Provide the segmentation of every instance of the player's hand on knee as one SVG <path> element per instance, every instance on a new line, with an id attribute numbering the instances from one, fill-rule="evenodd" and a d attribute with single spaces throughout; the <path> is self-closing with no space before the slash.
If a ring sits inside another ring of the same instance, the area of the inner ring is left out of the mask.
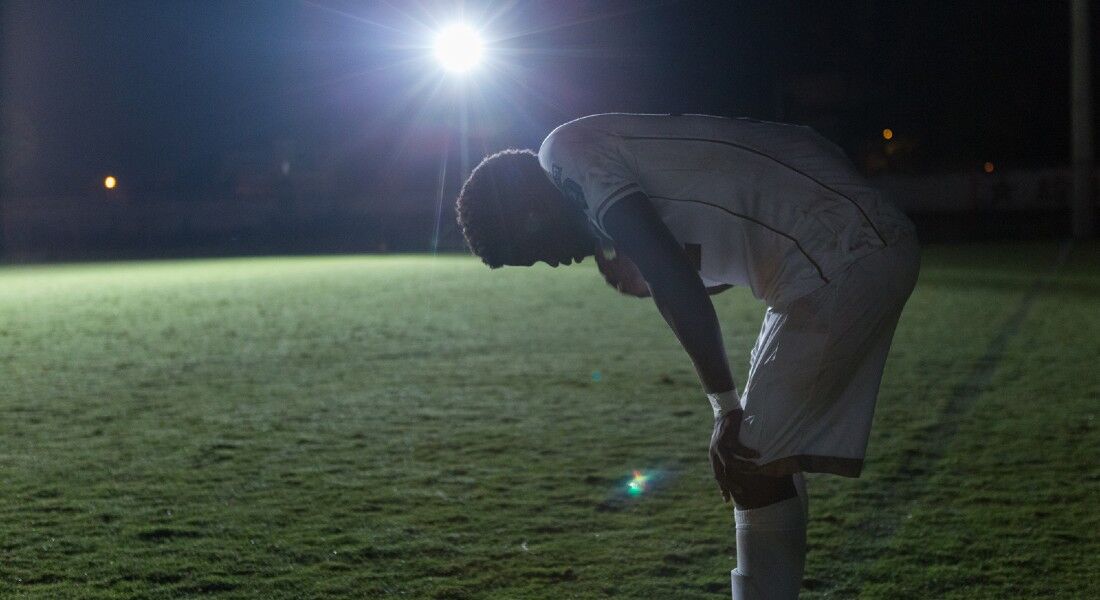
<path id="1" fill-rule="evenodd" d="M 738 488 L 738 484 L 731 475 L 738 473 L 751 473 L 757 471 L 757 466 L 749 460 L 758 458 L 760 453 L 740 443 L 738 436 L 743 413 L 739 409 L 728 413 L 716 421 L 712 434 L 709 451 L 715 478 L 720 488 L 724 501 L 729 502 L 735 493 L 739 494 L 743 491 Z"/>

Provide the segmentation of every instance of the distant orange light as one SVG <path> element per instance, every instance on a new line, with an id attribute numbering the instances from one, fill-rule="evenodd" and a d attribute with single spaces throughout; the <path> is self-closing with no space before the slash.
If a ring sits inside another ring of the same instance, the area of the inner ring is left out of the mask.
<path id="1" fill-rule="evenodd" d="M 983 166 L 983 171 L 986 173 L 990 173 L 994 172 L 995 168 L 994 164 L 991 162 L 985 162 Z"/>
<path id="2" fill-rule="evenodd" d="M 894 132 L 889 128 L 885 128 L 887 129 L 883 129 L 882 134 L 883 139 L 888 140 L 892 139 L 894 135 Z"/>
<path id="3" fill-rule="evenodd" d="M 104 178 L 103 184 L 106 189 L 114 189 L 117 185 L 117 180 L 114 176 L 110 176 L 110 175 Z"/>

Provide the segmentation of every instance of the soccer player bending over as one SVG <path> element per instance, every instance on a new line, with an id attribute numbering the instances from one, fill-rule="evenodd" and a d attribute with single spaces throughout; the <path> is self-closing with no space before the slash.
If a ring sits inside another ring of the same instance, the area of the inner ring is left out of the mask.
<path id="1" fill-rule="evenodd" d="M 803 472 L 819 472 L 855 477 L 860 474 L 884 364 L 900 313 L 914 286 L 919 268 L 919 250 L 911 222 L 860 176 L 838 148 L 807 127 L 697 115 L 600 114 L 571 121 L 550 132 L 538 152 L 511 149 L 487 157 L 473 170 L 456 203 L 458 220 L 470 247 L 489 267 L 568 264 L 593 254 L 607 282 L 624 294 L 651 297 L 694 364 L 715 415 L 709 454 L 722 497 L 735 503 L 737 564 L 731 575 L 734 600 L 797 598 L 804 569 L 807 503 Z M 749 375 L 739 396 L 732 379 L 716 313 L 707 294 L 741 284 L 768 305 L 751 357 Z"/>

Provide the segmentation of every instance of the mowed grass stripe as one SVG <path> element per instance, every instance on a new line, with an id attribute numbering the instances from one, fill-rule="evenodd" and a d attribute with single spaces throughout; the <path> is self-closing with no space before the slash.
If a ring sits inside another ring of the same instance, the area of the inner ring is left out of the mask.
<path id="1" fill-rule="evenodd" d="M 1096 421 L 1100 396 L 1100 380 L 1095 371 L 1096 356 L 1100 356 L 1100 276 L 1100 256 L 1094 243 L 1076 247 L 1063 268 L 1045 276 L 1034 289 L 1026 319 L 1021 319 L 1016 332 L 998 351 L 998 367 L 984 379 L 969 411 L 952 426 L 956 431 L 922 492 L 876 562 L 861 573 L 863 598 L 927 597 L 946 598 L 1088 598 L 1100 587 L 1100 516 L 1090 500 L 1100 495 L 1100 475 L 1095 466 L 1100 452 L 1100 429 Z"/>
<path id="2" fill-rule="evenodd" d="M 995 330 L 982 355 L 973 361 L 970 371 L 950 390 L 931 429 L 921 436 L 922 452 L 905 454 L 897 471 L 910 479 L 910 486 L 921 486 L 924 480 L 933 474 L 952 442 L 961 424 L 973 418 L 972 411 L 975 404 L 989 390 L 991 381 L 1005 357 L 1007 347 L 1017 335 L 1032 309 L 1037 298 L 1051 282 L 1068 257 L 1071 245 L 1067 243 L 1062 246 L 1055 261 L 1046 272 L 1040 272 L 1019 299 L 1015 307 Z M 893 498 L 888 494 L 880 497 L 884 504 L 877 512 L 876 538 L 885 544 L 902 523 L 901 517 L 915 504 L 920 503 L 920 495 L 915 498 L 903 492 L 900 486 L 893 489 Z"/>
<path id="3" fill-rule="evenodd" d="M 966 254 L 948 246 L 925 249 L 921 278 L 899 326 L 882 388 L 865 475 L 856 482 L 814 477 L 811 486 L 811 558 L 806 583 L 809 597 L 851 597 L 865 593 L 866 571 L 882 560 L 897 529 L 910 519 L 913 507 L 920 503 L 960 424 L 973 418 L 973 404 L 987 390 L 989 379 L 1003 358 L 1005 346 L 1018 330 L 1060 254 L 1053 244 L 1016 247 L 1005 245 L 971 246 Z"/>

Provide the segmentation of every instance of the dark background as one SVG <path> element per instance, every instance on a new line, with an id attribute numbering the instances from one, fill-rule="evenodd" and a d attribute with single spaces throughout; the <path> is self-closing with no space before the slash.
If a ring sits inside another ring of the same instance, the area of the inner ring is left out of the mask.
<path id="1" fill-rule="evenodd" d="M 3 117 L 0 252 L 9 260 L 110 256 L 319 251 L 405 250 L 460 247 L 449 205 L 465 173 L 485 153 L 511 146 L 536 148 L 545 134 L 559 123 L 594 112 L 695 112 L 788 121 L 811 125 L 843 147 L 862 170 L 891 188 L 948 191 L 913 193 L 905 205 L 930 236 L 1059 235 L 1066 223 L 1064 198 L 1069 157 L 1069 14 L 1067 1 L 945 2 L 816 1 L 658 2 L 618 1 L 493 2 L 373 2 L 53 1 L 3 2 L 0 113 Z M 448 76 L 437 68 L 428 44 L 438 26 L 461 18 L 483 28 L 492 48 L 490 63 L 467 79 Z M 1035 226 L 1026 231 L 990 213 L 1008 210 Z M 944 231 L 944 211 L 966 213 Z M 115 191 L 102 187 L 108 173 L 119 178 Z M 938 199 L 924 207 L 920 196 Z"/>

